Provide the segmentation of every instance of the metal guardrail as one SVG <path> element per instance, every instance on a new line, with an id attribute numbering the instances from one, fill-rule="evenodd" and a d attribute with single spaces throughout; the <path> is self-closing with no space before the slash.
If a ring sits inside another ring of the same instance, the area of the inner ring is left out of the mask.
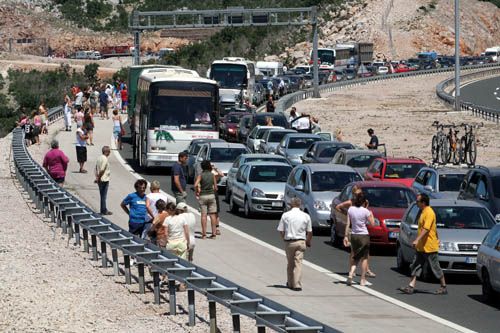
<path id="1" fill-rule="evenodd" d="M 397 79 L 416 76 L 431 75 L 448 72 L 454 72 L 453 66 L 448 68 L 444 68 L 427 70 L 413 71 L 409 72 L 375 76 L 331 83 L 329 84 L 321 85 L 319 88 L 320 93 L 331 92 L 338 89 L 360 85 L 372 82 L 376 82 L 384 80 Z M 282 97 L 278 102 L 276 108 L 276 112 L 284 113 L 288 109 L 294 104 L 302 100 L 313 97 L 313 89 L 309 87 L 309 89 L 296 92 Z M 500 68 L 500 64 L 496 63 L 489 64 L 465 66 L 461 66 L 461 70 L 471 70 L 485 68 Z"/>
<path id="2" fill-rule="evenodd" d="M 24 132 L 21 128 L 16 128 L 13 132 L 12 148 L 17 178 L 38 209 L 58 227 L 78 246 L 82 245 L 85 252 L 90 253 L 93 260 L 98 261 L 100 255 L 101 267 L 107 267 L 110 262 L 116 276 L 124 272 L 126 284 L 132 284 L 131 258 L 136 259 L 138 274 L 139 292 L 144 294 L 146 290 L 145 267 L 149 267 L 153 276 L 154 303 L 160 305 L 160 275 L 168 275 L 168 299 L 171 316 L 176 314 L 176 281 L 187 284 L 189 325 L 195 326 L 195 291 L 207 297 L 209 305 L 210 332 L 217 333 L 216 314 L 216 302 L 230 309 L 234 332 L 240 332 L 240 314 L 255 319 L 258 332 L 265 332 L 265 327 L 281 332 L 333 333 L 338 331 L 291 309 L 275 302 L 180 258 L 161 248 L 126 231 L 95 212 L 70 193 L 56 184 L 43 168 L 32 159 L 25 145 Z M 53 121 L 62 114 L 60 109 L 54 108 L 49 111 L 49 120 Z M 118 260 L 118 250 L 122 253 L 124 260 L 124 267 L 121 271 Z M 111 252 L 111 260 L 107 259 L 109 251 Z"/>
<path id="3" fill-rule="evenodd" d="M 465 111 L 471 111 L 475 115 L 489 121 L 495 121 L 496 123 L 500 123 L 500 110 L 491 108 L 485 106 L 477 105 L 473 103 L 465 101 L 460 101 L 460 108 Z M 455 105 L 455 97 L 451 94 L 445 91 L 446 89 L 452 86 L 455 87 L 455 78 L 450 78 L 438 84 L 436 88 L 436 92 L 437 96 L 445 102 L 451 105 Z M 500 75 L 500 68 L 496 68 L 490 69 L 473 73 L 466 74 L 461 76 L 461 79 L 471 80 L 488 77 L 495 75 Z"/>

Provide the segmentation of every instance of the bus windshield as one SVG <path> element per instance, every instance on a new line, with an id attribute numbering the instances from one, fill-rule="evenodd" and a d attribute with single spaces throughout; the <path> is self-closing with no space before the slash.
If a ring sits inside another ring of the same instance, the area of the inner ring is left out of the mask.
<path id="1" fill-rule="evenodd" d="M 225 89 L 241 89 L 242 85 L 247 85 L 247 70 L 246 66 L 237 64 L 212 64 L 210 72 L 210 78 L 218 82 L 220 88 Z"/>
<path id="2" fill-rule="evenodd" d="M 208 83 L 186 82 L 159 82 L 151 86 L 150 91 L 151 100 L 149 120 L 149 128 L 153 128 L 166 127 L 167 130 L 202 130 L 211 131 L 216 130 L 217 119 L 217 115 L 215 110 L 216 86 Z"/>
<path id="3" fill-rule="evenodd" d="M 318 58 L 322 64 L 326 64 L 326 63 L 330 64 L 334 64 L 335 62 L 335 58 L 334 51 L 332 50 L 318 50 Z"/>

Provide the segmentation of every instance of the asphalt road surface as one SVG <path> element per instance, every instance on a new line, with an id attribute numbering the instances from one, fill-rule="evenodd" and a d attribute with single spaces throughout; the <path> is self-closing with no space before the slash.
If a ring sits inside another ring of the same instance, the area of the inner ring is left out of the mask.
<path id="1" fill-rule="evenodd" d="M 500 111 L 500 77 L 496 77 L 492 78 L 478 81 L 468 84 L 461 88 L 461 97 L 463 101 L 470 102 L 482 106 L 495 109 Z"/>
<path id="2" fill-rule="evenodd" d="M 370 280 L 373 284 L 371 288 L 409 304 L 460 325 L 479 332 L 497 332 L 500 325 L 500 308 L 498 304 L 494 306 L 483 303 L 481 297 L 481 287 L 478 279 L 474 276 L 448 276 L 447 281 L 449 294 L 445 296 L 437 296 L 432 294 L 439 286 L 438 282 L 434 283 L 426 283 L 419 281 L 417 285 L 418 293 L 411 295 L 405 295 L 398 291 L 398 287 L 407 285 L 409 277 L 398 272 L 396 268 L 395 251 L 388 249 L 374 249 L 371 256 L 370 263 L 371 269 L 377 274 L 376 278 Z M 242 212 L 237 215 L 230 214 L 228 205 L 224 200 L 224 196 L 220 195 L 221 210 L 220 217 L 221 221 L 271 245 L 282 248 L 283 244 L 276 230 L 280 216 L 258 216 L 252 219 L 245 219 Z M 345 250 L 337 248 L 331 246 L 328 233 L 314 236 L 312 248 L 308 249 L 305 255 L 305 259 L 338 274 L 347 275 L 348 267 L 348 254 Z M 161 182 L 163 191 L 170 192 L 170 169 L 154 169 L 144 173 L 137 164 L 132 161 L 132 148 L 125 136 L 123 149 L 121 153 L 122 157 L 140 174 L 149 181 L 157 180 Z M 198 207 L 192 188 L 188 184 L 188 204 L 193 207 Z M 303 282 L 307 285 L 307 279 Z"/>

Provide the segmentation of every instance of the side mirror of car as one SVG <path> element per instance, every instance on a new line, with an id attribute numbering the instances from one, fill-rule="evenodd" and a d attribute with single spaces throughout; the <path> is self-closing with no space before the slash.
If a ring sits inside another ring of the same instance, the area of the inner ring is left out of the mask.
<path id="1" fill-rule="evenodd" d="M 425 185 L 424 188 L 424 190 L 431 192 L 434 192 L 434 190 L 432 186 L 430 185 Z"/>
<path id="2" fill-rule="evenodd" d="M 372 177 L 375 178 L 381 178 L 381 176 L 379 172 L 374 172 L 376 173 L 373 173 Z"/>
<path id="3" fill-rule="evenodd" d="M 500 214 L 497 214 L 495 217 L 496 222 L 499 223 L 500 223 Z"/>
<path id="4" fill-rule="evenodd" d="M 199 162 L 202 162 L 203 160 L 203 158 L 202 157 L 198 157 L 196 160 Z"/>
<path id="5" fill-rule="evenodd" d="M 297 191 L 303 192 L 304 190 L 304 186 L 302 185 L 296 185 L 295 188 L 296 192 Z"/>
<path id="6" fill-rule="evenodd" d="M 483 201 L 488 201 L 489 199 L 488 195 L 479 195 L 479 199 Z"/>
<path id="7" fill-rule="evenodd" d="M 306 156 L 309 157 L 313 158 L 311 157 L 313 157 L 313 153 L 310 151 L 308 152 L 307 152 Z"/>

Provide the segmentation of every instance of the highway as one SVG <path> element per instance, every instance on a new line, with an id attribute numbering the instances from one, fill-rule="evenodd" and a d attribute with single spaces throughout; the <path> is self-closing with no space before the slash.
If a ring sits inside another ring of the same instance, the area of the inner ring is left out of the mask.
<path id="1" fill-rule="evenodd" d="M 375 249 L 372 253 L 370 265 L 377 277 L 369 281 L 373 283 L 372 288 L 387 295 L 443 318 L 478 332 L 498 332 L 499 316 L 500 307 L 484 304 L 481 300 L 481 286 L 475 276 L 447 276 L 449 296 L 436 296 L 432 294 L 438 287 L 438 283 L 426 283 L 419 281 L 417 285 L 418 293 L 411 295 L 403 295 L 396 289 L 408 283 L 409 278 L 395 270 L 395 253 L 390 250 Z M 229 212 L 228 205 L 220 195 L 221 210 L 220 217 L 222 222 L 278 248 L 282 248 L 283 244 L 278 235 L 276 229 L 280 216 L 258 216 L 252 219 L 243 218 L 243 214 L 235 215 Z M 348 254 L 344 249 L 335 248 L 330 245 L 328 233 L 313 237 L 313 247 L 306 252 L 305 259 L 335 273 L 347 276 Z M 125 136 L 123 149 L 120 154 L 131 166 L 137 172 L 149 181 L 157 179 L 161 182 L 163 191 L 170 192 L 170 179 L 169 170 L 162 169 L 150 170 L 145 174 L 132 159 L 132 151 L 131 146 Z M 197 209 L 198 205 L 192 190 L 192 186 L 188 186 L 188 204 Z M 307 280 L 303 282 L 307 284 Z"/>
<path id="2" fill-rule="evenodd" d="M 461 97 L 463 101 L 469 102 L 473 103 L 477 105 L 495 109 L 500 111 L 500 77 L 495 77 L 493 78 L 487 79 L 473 82 L 465 85 L 461 88 Z"/>

